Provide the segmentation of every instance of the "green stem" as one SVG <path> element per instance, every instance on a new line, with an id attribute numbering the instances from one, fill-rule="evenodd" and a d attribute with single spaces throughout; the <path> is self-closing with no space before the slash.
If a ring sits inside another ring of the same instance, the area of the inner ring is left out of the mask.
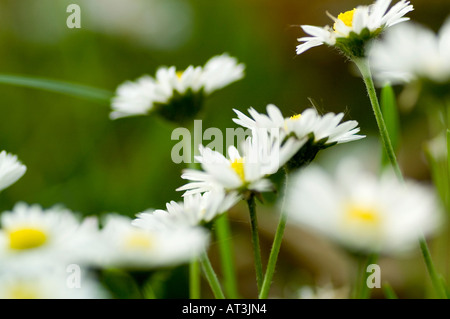
<path id="1" fill-rule="evenodd" d="M 423 237 L 421 238 L 420 239 L 420 246 L 424 259 L 426 266 L 432 282 L 433 286 L 438 297 L 438 298 L 442 299 L 446 299 L 447 297 L 445 287 L 443 286 L 442 281 L 440 277 L 437 273 L 433 262 L 431 256 L 427 243 L 424 237 Z"/>
<path id="2" fill-rule="evenodd" d="M 359 69 L 362 75 L 369 97 L 375 117 L 379 130 L 381 141 L 384 147 L 387 156 L 399 180 L 403 180 L 403 176 L 394 151 L 389 135 L 382 113 L 377 96 L 370 69 L 367 59 L 363 58 L 359 59 L 355 59 L 353 60 Z"/>
<path id="3" fill-rule="evenodd" d="M 198 259 L 194 259 L 190 262 L 189 267 L 189 295 L 190 299 L 200 299 L 201 295 L 201 282 L 199 262 Z"/>
<path id="4" fill-rule="evenodd" d="M 222 268 L 224 280 L 224 288 L 226 293 L 229 298 L 238 299 L 239 295 L 237 287 L 237 282 L 235 270 L 234 265 L 230 226 L 227 214 L 222 214 L 215 222 L 215 228 L 218 242 Z"/>
<path id="5" fill-rule="evenodd" d="M 201 263 L 203 270 L 204 273 L 213 293 L 216 299 L 225 299 L 225 297 L 221 287 L 220 283 L 214 270 L 211 264 L 207 254 L 205 253 L 201 259 Z"/>
<path id="6" fill-rule="evenodd" d="M 251 195 L 247 202 L 249 210 L 251 225 L 252 244 L 253 246 L 254 258 L 256 275 L 258 294 L 260 293 L 263 281 L 263 274 L 261 254 L 260 247 L 259 239 L 258 226 L 256 211 L 256 204 L 255 199 L 253 195 Z"/>
<path id="7" fill-rule="evenodd" d="M 397 295 L 390 284 L 386 282 L 387 283 L 384 283 L 382 288 L 383 288 L 384 293 L 387 299 L 398 299 L 398 297 Z"/>
<path id="8" fill-rule="evenodd" d="M 286 170 L 285 179 L 285 187 L 283 196 L 283 203 L 281 209 L 280 217 L 274 239 L 269 258 L 266 271 L 263 282 L 260 294 L 259 295 L 259 299 L 267 299 L 270 289 L 277 262 L 287 220 L 287 213 L 285 210 L 284 206 L 288 181 L 288 174 Z"/>
<path id="9" fill-rule="evenodd" d="M 114 94 L 109 91 L 78 84 L 55 80 L 36 77 L 5 74 L 0 74 L 0 83 L 5 84 L 23 87 L 38 89 L 83 98 L 97 102 L 104 103 L 109 103 Z"/>

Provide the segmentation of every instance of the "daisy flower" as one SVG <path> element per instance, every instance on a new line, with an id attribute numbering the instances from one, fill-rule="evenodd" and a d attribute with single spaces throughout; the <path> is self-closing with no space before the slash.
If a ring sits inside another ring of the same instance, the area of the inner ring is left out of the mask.
<path id="1" fill-rule="evenodd" d="M 267 107 L 267 115 L 258 113 L 253 107 L 248 110 L 250 117 L 237 110 L 234 110 L 238 117 L 232 120 L 237 124 L 250 129 L 260 128 L 277 129 L 281 137 L 289 138 L 293 137 L 298 141 L 303 141 L 303 147 L 292 157 L 296 157 L 289 163 L 298 166 L 311 161 L 315 156 L 319 150 L 329 147 L 333 145 L 358 140 L 366 136 L 355 134 L 360 131 L 357 121 L 348 121 L 340 123 L 344 116 L 343 113 L 336 114 L 332 113 L 328 113 L 322 116 L 314 108 L 308 108 L 301 113 L 290 117 L 284 117 L 278 107 L 270 103 Z"/>
<path id="2" fill-rule="evenodd" d="M 131 224 L 146 229 L 158 229 L 166 227 L 172 228 L 175 227 L 192 227 L 211 222 L 216 217 L 221 214 L 226 212 L 240 200 L 238 193 L 234 192 L 228 194 L 221 190 L 215 190 L 206 192 L 202 194 L 198 193 L 189 195 L 183 197 L 183 202 L 178 202 L 172 201 L 166 204 L 166 210 L 148 210 L 138 214 L 136 219 Z"/>
<path id="3" fill-rule="evenodd" d="M 398 26 L 387 32 L 383 40 L 373 43 L 369 51 L 369 57 L 375 79 L 382 83 L 389 82 L 395 84 L 405 83 L 421 79 L 441 84 L 450 82 L 450 18 L 448 18 L 437 34 L 431 30 L 419 24 L 410 22 Z"/>
<path id="4" fill-rule="evenodd" d="M 241 152 L 233 145 L 229 146 L 228 151 L 229 159 L 220 153 L 200 145 L 200 155 L 194 158 L 201 164 L 202 171 L 189 169 L 185 170 L 181 177 L 191 181 L 191 182 L 177 189 L 179 191 L 187 191 L 185 195 L 201 192 L 206 192 L 218 188 L 230 192 L 235 191 L 243 195 L 254 192 L 256 193 L 265 192 L 273 190 L 273 184 L 266 178 L 277 172 L 279 168 L 285 164 L 303 145 L 306 141 L 305 140 L 299 141 L 289 137 L 283 144 L 277 129 L 271 133 L 265 129 L 253 129 L 252 136 L 247 138 L 242 145 Z"/>
<path id="5" fill-rule="evenodd" d="M 292 183 L 286 195 L 286 208 L 292 221 L 303 227 L 307 227 L 336 241 L 351 250 L 368 253 L 373 252 L 398 253 L 405 252 L 417 246 L 420 237 L 434 232 L 442 220 L 438 201 L 433 190 L 412 180 L 402 183 L 389 172 L 385 174 L 380 178 L 358 166 L 356 162 L 348 160 L 339 165 L 335 176 L 330 176 L 325 170 L 315 166 L 309 166 L 297 173 L 292 179 Z"/>
<path id="6" fill-rule="evenodd" d="M 0 154 L 0 191 L 8 187 L 14 183 L 25 174 L 26 170 L 26 166 L 24 165 L 18 160 L 16 155 L 10 154 L 3 150 Z"/>
<path id="7" fill-rule="evenodd" d="M 311 48 L 324 44 L 340 49 L 346 55 L 351 58 L 358 58 L 365 57 L 365 46 L 367 42 L 376 37 L 387 28 L 410 19 L 404 15 L 413 10 L 413 6 L 409 4 L 409 1 L 402 0 L 397 3 L 388 10 L 391 0 L 378 0 L 369 6 L 358 6 L 352 10 L 341 13 L 336 17 L 328 14 L 334 22 L 333 27 L 328 26 L 322 27 L 307 25 L 302 26 L 303 31 L 310 36 L 299 38 L 298 41 L 303 43 L 297 46 L 296 53 L 299 55 Z"/>
<path id="8" fill-rule="evenodd" d="M 151 112 L 158 112 L 165 118 L 172 121 L 179 122 L 195 116 L 201 109 L 204 98 L 215 91 L 243 78 L 245 66 L 226 53 L 212 58 L 203 66 L 190 66 L 183 70 L 177 70 L 175 66 L 167 67 L 160 67 L 157 71 L 155 77 L 146 75 L 133 82 L 127 81 L 118 87 L 116 94 L 112 101 L 112 111 L 109 118 L 114 119 L 128 116 L 145 115 Z"/>
<path id="9" fill-rule="evenodd" d="M 19 203 L 14 206 L 12 211 L 3 212 L 0 218 L 1 222 L 0 237 L 0 255 L 3 260 L 12 263 L 20 262 L 40 256 L 40 258 L 52 260 L 59 260 L 62 262 L 87 262 L 88 256 L 92 256 L 93 254 L 91 249 L 95 243 L 93 240 L 96 234 L 97 225 L 95 221 L 88 219 L 81 223 L 74 213 L 67 209 L 55 207 L 44 210 L 40 205 L 28 205 L 24 203 Z"/>
<path id="10" fill-rule="evenodd" d="M 189 262 L 193 258 L 198 257 L 206 249 L 209 239 L 207 231 L 200 227 L 162 227 L 161 224 L 157 227 L 149 228 L 138 227 L 132 224 L 132 219 L 125 216 L 114 214 L 110 214 L 106 218 L 100 234 L 103 245 L 103 249 L 99 254 L 99 260 L 100 266 L 108 266 L 121 267 L 129 269 L 150 269 L 160 267 L 170 267 Z"/>
<path id="11" fill-rule="evenodd" d="M 74 264 L 74 272 L 67 266 L 62 264 L 48 263 L 43 263 L 39 256 L 36 256 L 36 260 L 26 264 L 15 265 L 14 267 L 0 268 L 0 299 L 102 299 L 109 298 L 108 294 L 95 277 L 85 271 Z M 80 271 L 76 275 L 75 271 Z M 72 281 L 70 276 L 74 276 Z"/>

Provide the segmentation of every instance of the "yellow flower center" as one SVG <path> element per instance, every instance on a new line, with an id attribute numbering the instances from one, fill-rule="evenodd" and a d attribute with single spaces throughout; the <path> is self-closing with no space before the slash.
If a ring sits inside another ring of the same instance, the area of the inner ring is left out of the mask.
<path id="1" fill-rule="evenodd" d="M 47 241 L 47 237 L 45 233 L 38 229 L 28 228 L 19 229 L 11 232 L 9 232 L 9 245 L 11 249 L 20 250 L 30 249 L 38 247 L 43 245 Z"/>
<path id="2" fill-rule="evenodd" d="M 8 289 L 8 299 L 40 299 L 40 296 L 36 288 L 34 288 L 30 285 L 20 284 L 18 284 Z"/>
<path id="3" fill-rule="evenodd" d="M 354 10 L 347 11 L 338 15 L 337 19 L 341 20 L 346 26 L 351 27 L 352 27 L 353 17 L 356 9 L 352 9 Z M 336 22 L 333 27 L 333 28 L 336 32 Z"/>
<path id="4" fill-rule="evenodd" d="M 380 216 L 377 210 L 373 208 L 369 208 L 356 205 L 350 205 L 346 212 L 346 218 L 347 222 L 376 227 L 380 224 L 381 221 Z"/>
<path id="5" fill-rule="evenodd" d="M 235 171 L 242 181 L 245 181 L 244 161 L 244 159 L 242 158 L 237 158 L 239 159 L 235 159 L 232 163 L 231 161 L 231 168 Z"/>
<path id="6" fill-rule="evenodd" d="M 128 235 L 125 241 L 125 247 L 131 249 L 138 249 L 145 250 L 149 249 L 153 247 L 153 239 L 151 235 L 143 231 L 136 231 Z"/>
<path id="7" fill-rule="evenodd" d="M 179 81 L 180 79 L 181 81 L 182 76 L 184 72 L 185 71 L 178 71 L 177 70 L 176 75 Z"/>
<path id="8" fill-rule="evenodd" d="M 299 120 L 301 116 L 301 114 L 297 114 L 292 116 L 291 115 L 290 120 Z"/>

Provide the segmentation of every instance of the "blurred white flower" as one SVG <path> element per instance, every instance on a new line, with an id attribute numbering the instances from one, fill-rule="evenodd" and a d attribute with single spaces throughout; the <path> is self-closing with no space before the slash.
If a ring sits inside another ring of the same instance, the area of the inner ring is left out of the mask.
<path id="1" fill-rule="evenodd" d="M 171 120 L 173 119 L 177 120 L 183 116 L 192 117 L 200 110 L 203 97 L 230 84 L 243 78 L 245 66 L 238 63 L 236 59 L 225 53 L 219 56 L 212 57 L 203 67 L 199 66 L 195 67 L 191 65 L 182 71 L 177 70 L 175 66 L 167 67 L 161 67 L 157 70 L 155 78 L 146 75 L 135 81 L 127 81 L 118 87 L 116 94 L 112 101 L 112 111 L 110 115 L 111 120 L 128 116 L 144 115 L 154 110 L 157 109 L 166 117 Z"/>
<path id="2" fill-rule="evenodd" d="M 326 285 L 313 287 L 309 286 L 304 286 L 299 289 L 298 294 L 299 299 L 349 299 L 349 288 L 345 286 L 339 288 L 335 288 L 331 283 Z"/>
<path id="3" fill-rule="evenodd" d="M 26 170 L 26 166 L 21 163 L 17 158 L 17 156 L 6 152 L 5 150 L 0 153 L 0 191 L 8 187 L 14 183 L 25 174 Z"/>
<path id="4" fill-rule="evenodd" d="M 100 239 L 103 244 L 103 248 L 99 253 L 99 266 L 109 266 L 120 267 L 130 269 L 151 269 L 161 267 L 167 267 L 176 266 L 187 262 L 203 253 L 207 246 L 209 241 L 209 237 L 206 231 L 200 227 L 160 227 L 145 227 L 145 225 L 138 225 L 144 227 L 139 227 L 132 225 L 132 219 L 125 216 L 114 214 L 110 214 L 106 217 L 104 225 L 101 230 Z"/>
<path id="5" fill-rule="evenodd" d="M 408 20 L 404 15 L 413 10 L 413 6 L 409 4 L 409 1 L 401 0 L 388 10 L 391 0 L 376 0 L 371 6 L 358 6 L 352 10 L 340 14 L 336 17 L 329 15 L 335 22 L 333 27 L 328 26 L 322 27 L 307 25 L 303 25 L 302 29 L 311 36 L 299 38 L 298 41 L 303 43 L 297 46 L 296 53 L 301 54 L 311 48 L 317 46 L 324 44 L 337 47 L 350 57 L 364 57 L 364 46 L 366 42 L 378 36 L 383 30 L 401 22 Z"/>
<path id="6" fill-rule="evenodd" d="M 184 201 L 180 202 L 172 201 L 166 204 L 166 210 L 148 210 L 138 214 L 136 219 L 132 221 L 133 225 L 146 229 L 158 229 L 166 227 L 172 228 L 181 227 L 191 227 L 200 225 L 211 221 L 217 216 L 226 212 L 241 199 L 237 192 L 227 193 L 222 190 L 213 190 L 202 194 L 198 193 L 189 195 L 183 197 Z"/>
<path id="7" fill-rule="evenodd" d="M 433 190 L 414 181 L 406 181 L 403 185 L 393 174 L 387 173 L 380 178 L 358 166 L 358 163 L 352 160 L 346 160 L 337 167 L 336 177 L 331 176 L 322 169 L 316 166 L 308 166 L 293 176 L 286 198 L 286 208 L 289 213 L 291 221 L 312 229 L 336 241 L 352 250 L 368 252 L 381 251 L 388 253 L 405 252 L 418 246 L 418 241 L 421 235 L 429 235 L 436 231 L 442 218 L 438 200 Z"/>
<path id="8" fill-rule="evenodd" d="M 400 25 L 387 32 L 383 40 L 373 43 L 369 51 L 369 57 L 374 76 L 377 81 L 383 84 L 387 82 L 395 84 L 404 83 L 419 79 L 424 79 L 439 83 L 450 82 L 450 18 L 448 18 L 441 28 L 438 34 L 427 28 L 416 23 L 411 22 Z"/>
<path id="9" fill-rule="evenodd" d="M 16 264 L 21 263 L 27 263 L 27 260 L 36 260 L 37 256 L 42 259 L 46 259 L 66 263 L 76 262 L 82 264 L 86 263 L 94 256 L 92 250 L 95 245 L 95 237 L 97 234 L 97 224 L 95 219 L 86 219 L 82 223 L 71 210 L 55 207 L 44 210 L 40 205 L 28 205 L 24 203 L 17 203 L 12 210 L 1 213 L 0 246 L 0 255 L 4 263 Z"/>
<path id="10" fill-rule="evenodd" d="M 194 158 L 201 164 L 203 171 L 190 169 L 185 169 L 181 177 L 185 179 L 192 181 L 176 190 L 187 191 L 185 195 L 213 190 L 217 188 L 232 192 L 235 191 L 245 195 L 248 192 L 265 192 L 273 190 L 272 184 L 266 177 L 276 173 L 302 146 L 305 142 L 305 140 L 300 141 L 290 138 L 283 144 L 277 129 L 271 135 L 267 129 L 252 129 L 252 135 L 245 140 L 241 148 L 241 153 L 235 146 L 229 146 L 228 151 L 229 158 L 200 144 L 200 155 Z"/>
<path id="11" fill-rule="evenodd" d="M 43 263 L 37 255 L 35 260 L 25 264 L 15 265 L 14 267 L 0 268 L 0 299 L 102 299 L 109 298 L 108 294 L 98 281 L 84 269 L 79 268 L 74 264 L 74 269 L 69 268 L 63 264 Z"/>

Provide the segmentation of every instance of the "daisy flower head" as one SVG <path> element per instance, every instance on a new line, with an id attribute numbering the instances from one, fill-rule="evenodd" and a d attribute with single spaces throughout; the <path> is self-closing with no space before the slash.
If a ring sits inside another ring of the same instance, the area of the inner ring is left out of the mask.
<path id="1" fill-rule="evenodd" d="M 297 46 L 296 53 L 299 55 L 311 48 L 324 44 L 335 47 L 341 51 L 349 58 L 362 58 L 366 56 L 365 47 L 368 42 L 376 37 L 387 28 L 410 19 L 404 15 L 413 10 L 413 6 L 408 1 L 402 0 L 397 3 L 388 10 L 391 0 L 376 0 L 372 5 L 366 6 L 358 6 L 353 9 L 340 14 L 336 17 L 328 14 L 334 22 L 332 27 L 328 26 L 322 27 L 307 25 L 302 26 L 303 31 L 309 35 L 308 37 L 302 37 L 297 40 L 304 43 Z"/>
<path id="2" fill-rule="evenodd" d="M 185 195 L 210 191 L 218 188 L 223 189 L 227 192 L 238 192 L 245 197 L 253 193 L 259 193 L 273 190 L 273 186 L 268 177 L 277 172 L 280 167 L 303 145 L 305 141 L 300 141 L 290 138 L 282 144 L 282 140 L 278 129 L 267 130 L 262 128 L 252 130 L 252 135 L 247 138 L 241 145 L 241 151 L 232 145 L 228 147 L 228 157 L 201 145 L 199 149 L 200 155 L 196 156 L 196 160 L 201 164 L 202 170 L 195 170 L 189 169 L 185 170 L 181 178 L 192 181 L 176 190 L 186 191 Z"/>
<path id="3" fill-rule="evenodd" d="M 286 195 L 286 205 L 291 221 L 301 226 L 309 228 L 337 242 L 352 251 L 366 253 L 376 252 L 393 253 L 405 253 L 418 246 L 418 241 L 422 235 L 429 235 L 437 230 L 442 218 L 438 201 L 433 190 L 426 186 L 410 180 L 402 183 L 389 171 L 380 178 L 371 172 L 363 169 L 354 160 L 347 160 L 339 165 L 335 176 L 332 176 L 322 168 L 312 165 L 300 171 L 293 177 L 291 186 Z"/>
<path id="4" fill-rule="evenodd" d="M 358 140 L 366 136 L 356 134 L 361 130 L 358 126 L 358 122 L 353 120 L 341 122 L 345 114 L 328 113 L 324 115 L 320 115 L 315 108 L 308 108 L 301 113 L 288 117 L 284 117 L 279 108 L 270 103 L 267 107 L 267 115 L 258 113 L 255 109 L 251 108 L 248 111 L 250 118 L 238 110 L 234 110 L 239 118 L 232 120 L 237 124 L 250 129 L 267 128 L 278 130 L 280 137 L 284 139 L 283 143 L 289 139 L 293 139 L 302 143 L 302 147 L 292 154 L 288 162 L 285 160 L 291 168 L 296 168 L 312 161 L 320 150 L 324 149 L 337 144 Z"/>
<path id="5" fill-rule="evenodd" d="M 369 49 L 369 57 L 375 79 L 381 83 L 402 84 L 417 80 L 425 82 L 431 82 L 440 85 L 447 84 L 446 92 L 448 92 L 448 85 L 450 82 L 450 18 L 449 16 L 437 34 L 431 30 L 419 24 L 411 22 L 403 24 L 389 30 L 381 41 L 374 42 Z"/>
<path id="6" fill-rule="evenodd" d="M 127 81 L 118 87 L 116 94 L 112 101 L 112 111 L 109 118 L 114 119 L 128 116 L 145 115 L 155 111 L 168 120 L 178 123 L 191 119 L 201 110 L 205 97 L 226 86 L 243 78 L 245 67 L 243 63 L 238 63 L 237 59 L 226 54 L 212 57 L 204 66 L 189 66 L 184 70 L 179 70 L 174 66 L 167 67 L 163 66 L 158 69 L 154 77 L 146 75 L 135 81 Z"/>
<path id="7" fill-rule="evenodd" d="M 102 299 L 109 298 L 109 295 L 96 278 L 76 264 L 67 265 L 54 263 L 42 263 L 40 258 L 36 255 L 36 260 L 27 264 L 18 264 L 13 267 L 0 268 L 0 299 Z"/>
<path id="8" fill-rule="evenodd" d="M 166 204 L 166 210 L 148 210 L 138 214 L 136 219 L 132 223 L 133 225 L 148 229 L 154 229 L 184 227 L 192 227 L 205 225 L 215 219 L 214 218 L 227 211 L 241 199 L 237 192 L 226 193 L 223 189 L 217 189 L 206 192 L 202 194 L 198 193 L 183 196 L 183 202 L 178 202 L 172 201 Z"/>
<path id="9" fill-rule="evenodd" d="M 102 227 L 100 237 L 103 244 L 103 248 L 99 255 L 99 266 L 111 266 L 129 269 L 151 269 L 163 267 L 170 267 L 180 265 L 187 262 L 203 253 L 209 242 L 209 237 L 205 229 L 198 227 L 167 227 L 161 224 L 147 228 L 144 223 L 138 223 L 138 227 L 132 224 L 132 219 L 128 217 L 116 214 L 109 214 L 106 218 Z"/>
<path id="10" fill-rule="evenodd" d="M 26 171 L 26 166 L 21 163 L 17 158 L 17 156 L 6 152 L 5 150 L 0 153 L 0 191 L 8 187 L 14 183 L 24 175 Z"/>
<path id="11" fill-rule="evenodd" d="M 1 223 L 0 236 L 0 255 L 3 260 L 12 263 L 21 262 L 38 256 L 43 259 L 54 260 L 58 260 L 62 262 L 87 262 L 90 255 L 92 244 L 91 239 L 96 237 L 96 223 L 91 223 L 91 219 L 81 223 L 73 212 L 67 209 L 56 207 L 45 209 L 38 205 L 29 205 L 21 202 L 16 204 L 12 211 L 7 211 L 2 213 L 0 219 Z"/>

